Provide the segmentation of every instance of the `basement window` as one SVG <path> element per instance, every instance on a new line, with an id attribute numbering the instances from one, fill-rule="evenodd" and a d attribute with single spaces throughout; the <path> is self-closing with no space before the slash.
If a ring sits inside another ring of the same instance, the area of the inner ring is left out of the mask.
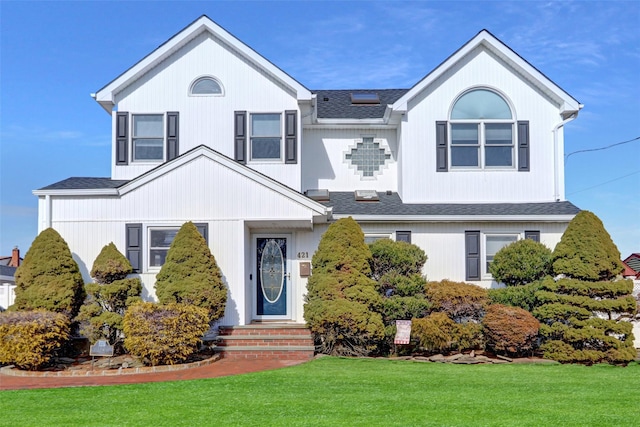
<path id="1" fill-rule="evenodd" d="M 355 105 L 379 105 L 380 101 L 379 97 L 377 93 L 351 93 L 351 103 Z"/>

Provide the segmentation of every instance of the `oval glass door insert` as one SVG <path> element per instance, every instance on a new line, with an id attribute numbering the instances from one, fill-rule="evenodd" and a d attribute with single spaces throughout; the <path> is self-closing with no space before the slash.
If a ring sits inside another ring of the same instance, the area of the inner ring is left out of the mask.
<path id="1" fill-rule="evenodd" d="M 279 298 L 284 287 L 284 257 L 282 251 L 276 241 L 271 238 L 265 245 L 260 261 L 260 270 L 261 288 L 264 298 L 270 303 L 275 303 Z"/>

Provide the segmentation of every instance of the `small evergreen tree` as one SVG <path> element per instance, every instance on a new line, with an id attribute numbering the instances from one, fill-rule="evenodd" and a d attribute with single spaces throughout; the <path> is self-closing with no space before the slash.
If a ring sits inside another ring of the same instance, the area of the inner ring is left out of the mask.
<path id="1" fill-rule="evenodd" d="M 100 339 L 106 339 L 113 345 L 121 342 L 122 334 L 122 322 L 126 309 L 135 302 L 141 301 L 140 295 L 142 288 L 140 279 L 126 277 L 133 272 L 131 264 L 118 250 L 114 244 L 110 243 L 104 247 L 94 262 L 91 273 L 96 282 L 85 285 L 87 296 L 76 319 L 81 323 L 80 332 L 94 342 Z"/>
<path id="2" fill-rule="evenodd" d="M 381 345 L 380 351 L 385 353 L 391 350 L 396 332 L 395 320 L 409 320 L 425 317 L 431 304 L 426 300 L 424 291 L 426 280 L 421 274 L 422 268 L 427 259 L 425 252 L 417 246 L 406 242 L 398 242 L 387 239 L 381 239 L 369 245 L 372 255 L 371 263 L 372 271 L 372 276 L 377 282 L 377 287 L 382 299 L 382 308 L 381 313 L 385 327 L 385 338 Z"/>
<path id="3" fill-rule="evenodd" d="M 508 245 L 499 250 L 495 255 L 493 261 L 489 264 L 489 269 L 493 277 L 497 282 L 502 283 L 508 286 L 523 285 L 530 283 L 543 278 L 551 272 L 551 250 L 541 243 L 528 239 L 523 239 Z"/>
<path id="4" fill-rule="evenodd" d="M 35 238 L 22 263 L 16 271 L 15 278 L 16 283 L 15 300 L 12 310 L 22 311 L 39 309 L 40 308 L 51 311 L 64 314 L 70 319 L 75 317 L 84 298 L 83 280 L 77 264 L 73 258 L 67 244 L 57 231 L 52 228 L 45 229 Z"/>
<path id="5" fill-rule="evenodd" d="M 376 283 L 369 277 L 371 273 L 370 266 L 371 253 L 364 241 L 364 235 L 358 224 L 351 218 L 343 218 L 331 224 L 320 240 L 319 246 L 312 259 L 313 271 L 308 281 L 307 287 L 308 291 L 304 308 L 304 317 L 312 331 L 318 352 L 335 355 L 367 355 L 373 351 L 384 334 L 384 326 L 380 315 L 381 299 L 375 289 Z"/>
<path id="6" fill-rule="evenodd" d="M 580 362 L 589 364 L 598 362 L 627 363 L 635 358 L 636 352 L 633 346 L 632 324 L 624 320 L 635 313 L 636 303 L 631 294 L 634 284 L 629 280 L 615 280 L 621 270 L 618 251 L 599 219 L 592 213 L 584 211 L 577 215 L 569 225 L 552 256 L 554 273 L 566 276 L 558 280 L 547 278 L 542 283 L 542 290 L 536 293 L 536 298 L 544 304 L 534 310 L 534 314 L 541 322 L 540 332 L 546 341 L 541 347 L 545 357 L 564 362 Z"/>
<path id="7" fill-rule="evenodd" d="M 600 219 L 594 214 L 588 211 L 581 211 L 571 221 L 553 252 L 552 258 L 553 270 L 556 275 L 562 274 L 575 279 L 589 281 L 610 280 L 622 272 L 624 268 L 620 259 L 620 253 Z"/>
<path id="8" fill-rule="evenodd" d="M 214 257 L 211 253 L 204 238 L 192 222 L 187 222 L 180 229 L 176 235 L 168 251 L 165 263 L 156 277 L 156 293 L 159 300 L 162 304 L 177 303 L 190 304 L 207 309 L 210 322 L 214 322 L 224 315 L 227 298 L 227 290 L 222 280 L 222 275 Z"/>

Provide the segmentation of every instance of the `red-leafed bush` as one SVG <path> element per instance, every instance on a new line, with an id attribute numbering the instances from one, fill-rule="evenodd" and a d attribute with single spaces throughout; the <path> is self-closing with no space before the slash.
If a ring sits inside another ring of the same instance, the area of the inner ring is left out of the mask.
<path id="1" fill-rule="evenodd" d="M 488 307 L 486 314 L 482 322 L 487 349 L 488 348 L 498 353 L 505 353 L 516 356 L 531 352 L 535 347 L 537 340 L 540 324 L 536 318 L 526 310 L 516 307 L 493 304 Z"/>

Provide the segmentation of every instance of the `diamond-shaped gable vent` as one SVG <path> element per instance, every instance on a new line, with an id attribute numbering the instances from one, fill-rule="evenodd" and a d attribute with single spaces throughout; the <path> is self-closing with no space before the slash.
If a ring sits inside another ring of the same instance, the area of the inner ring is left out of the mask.
<path id="1" fill-rule="evenodd" d="M 373 177 L 381 172 L 381 168 L 391 159 L 391 155 L 385 148 L 381 148 L 379 142 L 375 142 L 373 137 L 364 137 L 361 142 L 356 142 L 356 146 L 350 149 L 345 155 L 345 159 L 364 177 Z"/>

